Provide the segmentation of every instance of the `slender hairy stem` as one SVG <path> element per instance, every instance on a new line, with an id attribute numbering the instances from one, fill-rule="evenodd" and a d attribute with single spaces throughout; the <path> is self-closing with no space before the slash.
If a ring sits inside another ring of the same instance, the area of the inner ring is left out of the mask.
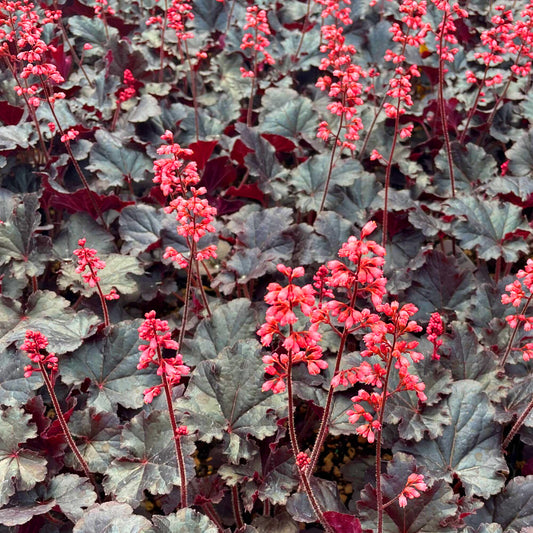
<path id="1" fill-rule="evenodd" d="M 295 430 L 294 415 L 293 385 L 292 382 L 292 359 L 293 355 L 292 350 L 289 350 L 288 356 L 287 379 L 288 407 L 288 425 L 290 442 L 294 457 L 296 458 L 300 450 L 298 444 Z M 291 326 L 291 336 L 292 334 L 292 324 Z"/>
<path id="2" fill-rule="evenodd" d="M 194 116 L 195 126 L 195 131 L 196 141 L 199 142 L 199 115 L 197 97 L 196 72 L 193 67 L 190 57 L 188 47 L 187 40 L 184 41 L 185 47 L 185 53 L 189 67 L 190 72 L 191 76 L 191 91 L 193 99 Z"/>
<path id="3" fill-rule="evenodd" d="M 238 531 L 239 530 L 244 527 L 244 521 L 243 521 L 238 489 L 238 485 L 233 485 L 231 488 L 231 497 L 233 512 Z"/>
<path id="4" fill-rule="evenodd" d="M 58 19 L 58 24 L 64 40 L 68 46 L 74 61 L 83 74 L 89 84 L 91 88 L 94 88 L 94 82 L 88 77 L 87 73 L 84 68 L 82 63 L 70 41 L 67 33 L 61 19 Z M 57 0 L 53 0 L 54 10 L 60 11 Z"/>
<path id="5" fill-rule="evenodd" d="M 251 128 L 252 120 L 253 102 L 255 90 L 255 82 L 257 77 L 258 71 L 257 61 L 258 55 L 258 51 L 254 48 L 253 62 L 254 74 L 252 79 L 252 83 L 249 100 L 247 114 L 247 126 Z M 255 42 L 257 39 L 258 29 L 255 27 Z"/>
<path id="6" fill-rule="evenodd" d="M 464 143 L 468 128 L 473 117 L 477 109 L 477 107 L 481 98 L 483 90 L 488 73 L 489 66 L 486 66 L 483 78 L 478 88 L 477 94 L 473 104 L 470 109 L 468 114 L 465 126 L 458 140 L 460 144 Z"/>
<path id="7" fill-rule="evenodd" d="M 196 259 L 194 259 L 194 263 L 196 272 L 196 278 L 198 281 L 198 285 L 204 306 L 207 311 L 208 315 L 209 318 L 213 317 L 212 316 L 207 298 L 204 287 L 203 286 L 199 268 L 199 261 Z"/>
<path id="8" fill-rule="evenodd" d="M 182 324 L 180 330 L 178 342 L 181 347 L 183 342 L 187 322 L 189 306 L 189 301 L 191 292 L 192 280 L 193 273 L 192 272 L 192 257 L 189 262 L 189 266 L 187 270 L 187 277 L 185 293 L 184 300 L 184 306 L 183 311 Z"/>
<path id="9" fill-rule="evenodd" d="M 444 30 L 448 13 L 444 10 L 439 48 L 441 52 L 439 60 L 439 73 L 438 96 L 438 102 L 442 127 L 444 136 L 445 146 L 449 169 L 451 193 L 452 198 L 455 198 L 455 180 L 452 157 L 450 141 L 448 129 L 446 109 L 444 99 L 444 68 L 445 60 L 442 54 L 444 39 Z"/>
<path id="10" fill-rule="evenodd" d="M 84 175 L 71 149 L 69 141 L 64 143 L 64 144 L 70 159 L 81 181 L 87 192 L 88 197 L 93 208 L 102 223 L 103 226 L 107 231 L 108 227 L 103 218 L 103 215 L 99 207 L 96 203 L 92 195 L 92 192 Z M 51 96 L 45 81 L 41 75 L 41 84 L 45 93 L 48 106 L 51 112 L 57 127 L 61 136 L 64 136 L 64 131 L 55 112 L 54 107 L 50 100 Z"/>
<path id="11" fill-rule="evenodd" d="M 309 21 L 310 9 L 311 4 L 311 0 L 307 0 L 307 5 L 306 12 L 302 28 L 301 36 L 299 42 L 296 52 L 292 58 L 292 62 L 295 63 L 298 61 L 299 57 L 302 47 L 306 28 Z"/>
<path id="12" fill-rule="evenodd" d="M 92 484 L 95 490 L 99 502 L 98 488 L 92 474 L 89 470 L 88 466 L 76 444 L 69 429 L 57 397 L 51 380 L 47 372 L 46 366 L 40 360 L 39 365 L 43 379 L 47 388 L 52 401 L 55 412 L 61 426 L 64 435 L 68 443 L 70 448 L 76 457 L 82 469 L 86 476 Z"/>
<path id="13" fill-rule="evenodd" d="M 379 115 L 383 109 L 384 105 L 387 101 L 388 97 L 386 95 L 382 100 L 380 106 L 375 113 L 371 124 L 366 135 L 362 146 L 359 155 L 359 160 L 361 160 L 364 156 L 368 142 L 369 142 L 371 134 L 372 133 L 376 123 Z"/>
<path id="14" fill-rule="evenodd" d="M 219 533 L 224 533 L 224 528 L 216 511 L 211 501 L 202 504 L 202 508 L 207 517 L 215 524 L 217 528 Z"/>
<path id="15" fill-rule="evenodd" d="M 503 368 L 506 362 L 512 348 L 513 343 L 515 339 L 518 329 L 519 324 L 517 324 L 517 328 L 513 328 L 513 331 L 506 348 L 504 355 L 500 361 L 499 366 Z M 522 308 L 519 314 L 524 316 L 533 298 L 533 294 L 531 294 Z"/>
<path id="16" fill-rule="evenodd" d="M 388 203 L 390 183 L 394 151 L 397 141 L 399 128 L 400 108 L 400 98 L 398 98 L 397 111 L 395 121 L 395 125 L 391 148 L 387 163 L 385 179 L 385 185 L 383 215 L 383 223 L 382 246 L 385 247 L 387 241 L 388 231 Z"/>
<path id="17" fill-rule="evenodd" d="M 330 384 L 322 418 L 310 458 L 310 462 L 307 468 L 306 472 L 311 475 L 315 467 L 322 446 L 327 436 L 328 424 L 331 411 L 334 389 L 333 385 Z M 345 328 L 342 333 L 337 354 L 333 378 L 338 374 L 342 357 L 344 350 L 346 341 L 351 330 Z M 356 302 L 359 286 L 357 280 L 354 285 L 350 301 L 349 307 L 353 308 Z M 355 275 L 355 279 L 358 280 L 360 265 L 359 261 Z"/>
<path id="18" fill-rule="evenodd" d="M 510 432 L 505 439 L 502 444 L 502 449 L 505 450 L 508 446 L 522 425 L 533 409 L 533 397 L 522 414 L 517 420 L 513 426 Z"/>
<path id="19" fill-rule="evenodd" d="M 335 533 L 335 531 L 329 524 L 325 518 L 315 497 L 309 482 L 308 476 L 304 470 L 299 470 L 301 480 L 303 484 L 307 495 L 315 513 L 318 519 L 324 528 L 327 533 Z"/>
<path id="20" fill-rule="evenodd" d="M 181 438 L 178 433 L 178 429 L 173 409 L 172 396 L 170 385 L 165 372 L 163 370 L 162 375 L 162 382 L 165 393 L 167 408 L 172 429 L 176 455 L 180 477 L 180 494 L 181 498 L 180 507 L 184 508 L 188 507 L 187 500 L 187 485 L 184 459 L 181 444 Z M 162 370 L 164 364 L 159 344 L 157 344 L 157 353 L 159 366 Z M 157 331 L 153 332 L 157 337 Z"/>
<path id="21" fill-rule="evenodd" d="M 344 113 L 340 117 L 339 126 L 337 132 L 335 136 L 334 143 L 332 149 L 329 167 L 323 194 L 320 206 L 317 215 L 317 217 L 324 208 L 329 187 L 331 179 L 334 163 L 336 150 L 338 142 L 343 125 Z M 343 95 L 343 101 L 342 105 L 345 106 L 345 95 Z"/>
<path id="22" fill-rule="evenodd" d="M 232 0 L 230 10 L 227 19 L 227 23 L 225 32 L 225 36 L 228 32 L 230 27 L 232 15 L 233 13 L 236 1 L 237 0 Z"/>
<path id="23" fill-rule="evenodd" d="M 393 358 L 392 354 L 396 343 L 396 339 L 395 337 L 390 351 L 386 369 L 386 373 L 384 381 L 381 406 L 380 407 L 378 419 L 379 425 L 376 431 L 376 494 L 378 523 L 378 533 L 383 533 L 383 496 L 381 482 L 381 463 L 382 429 L 387 395 L 388 383 L 392 367 Z"/>
<path id="24" fill-rule="evenodd" d="M 160 84 L 163 80 L 164 56 L 164 37 L 166 29 L 167 22 L 168 0 L 165 0 L 163 22 L 161 28 L 161 38 L 160 57 L 160 61 L 159 80 Z"/>
<path id="25" fill-rule="evenodd" d="M 26 93 L 23 93 L 22 96 L 25 102 L 26 106 L 35 125 L 38 136 L 42 154 L 45 157 L 47 164 L 50 160 L 50 155 L 47 150 L 41 130 L 40 125 L 35 112 L 35 108 L 29 103 L 28 98 Z M 6 55 L 4 59 L 16 82 L 19 87 L 21 84 L 14 66 Z M 24 81 L 27 87 L 27 80 Z"/>

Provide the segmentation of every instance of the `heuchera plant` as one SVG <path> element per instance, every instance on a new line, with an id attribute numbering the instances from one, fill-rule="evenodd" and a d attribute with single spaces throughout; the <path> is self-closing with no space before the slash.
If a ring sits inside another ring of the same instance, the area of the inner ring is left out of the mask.
<path id="1" fill-rule="evenodd" d="M 0 0 L 0 235 L 0 527 L 2 531 L 261 532 L 325 531 L 329 533 L 395 532 L 525 533 L 533 527 L 533 261 L 531 257 L 533 189 L 533 102 L 530 89 L 533 48 L 533 2 L 457 2 L 445 0 L 301 0 L 279 3 L 244 1 Z"/>

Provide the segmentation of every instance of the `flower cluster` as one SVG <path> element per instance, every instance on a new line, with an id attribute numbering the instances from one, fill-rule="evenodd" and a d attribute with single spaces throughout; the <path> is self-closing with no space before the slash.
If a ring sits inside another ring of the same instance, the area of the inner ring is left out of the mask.
<path id="1" fill-rule="evenodd" d="M 61 11 L 45 10 L 42 16 L 34 4 L 28 0 L 6 1 L 0 4 L 0 53 L 7 61 L 17 83 L 15 90 L 17 94 L 23 96 L 28 104 L 36 109 L 41 103 L 40 93 L 44 91 L 44 98 L 52 105 L 56 100 L 65 98 L 65 94 L 61 92 L 55 92 L 54 86 L 64 81 L 56 66 L 48 60 L 49 54 L 55 52 L 56 48 L 51 44 L 47 44 L 42 38 L 43 31 L 46 24 L 54 24 L 61 16 Z"/>
<path id="2" fill-rule="evenodd" d="M 141 353 L 137 368 L 142 369 L 146 368 L 151 364 L 158 366 L 157 375 L 162 376 L 167 380 L 169 385 L 172 386 L 180 382 L 181 376 L 189 374 L 190 368 L 183 364 L 182 355 L 177 352 L 179 348 L 179 344 L 175 341 L 171 339 L 171 335 L 167 321 L 157 319 L 155 311 L 151 311 L 145 314 L 145 320 L 138 330 L 140 339 L 149 343 L 138 346 Z M 144 391 L 144 399 L 145 403 L 151 403 L 154 397 L 158 396 L 161 392 L 162 384 L 149 388 Z M 176 354 L 173 358 L 163 358 L 162 353 L 163 349 L 176 350 Z"/>
<path id="3" fill-rule="evenodd" d="M 253 59 L 254 70 L 247 70 L 241 67 L 240 70 L 243 78 L 255 78 L 257 74 L 257 70 L 259 66 L 258 59 L 258 54 L 262 53 L 265 63 L 272 65 L 275 63 L 274 59 L 266 50 L 270 43 L 266 35 L 271 35 L 271 31 L 267 19 L 267 15 L 265 10 L 259 10 L 257 6 L 248 6 L 246 12 L 246 22 L 243 28 L 245 32 L 240 46 L 243 51 L 251 47 L 254 50 Z M 252 33 L 245 30 L 253 29 Z"/>
<path id="4" fill-rule="evenodd" d="M 503 294 L 500 301 L 504 304 L 510 304 L 515 307 L 523 306 L 518 314 L 512 314 L 505 317 L 510 327 L 514 329 L 523 326 L 524 331 L 533 331 L 533 317 L 529 316 L 525 314 L 533 298 L 533 259 L 528 259 L 527 263 L 524 269 L 520 269 L 516 275 L 517 279 L 505 287 L 508 294 Z M 525 361 L 533 360 L 533 343 L 526 343 L 522 348 L 513 348 L 517 351 L 521 351 Z M 524 305 L 521 304 L 525 300 Z"/>
<path id="5" fill-rule="evenodd" d="M 108 5 L 108 0 L 95 0 L 95 4 L 94 8 L 95 14 L 98 18 L 103 19 L 107 15 L 111 16 L 115 15 L 115 10 Z"/>
<path id="6" fill-rule="evenodd" d="M 460 7 L 457 3 L 451 5 L 449 0 L 432 0 L 436 7 L 443 12 L 443 18 L 435 33 L 437 52 L 440 57 L 445 61 L 449 62 L 453 62 L 459 50 L 457 47 L 451 47 L 447 45 L 458 45 L 458 40 L 456 36 L 457 29 L 455 23 L 456 17 L 460 19 L 464 18 L 468 18 L 468 12 Z"/>
<path id="7" fill-rule="evenodd" d="M 78 265 L 76 268 L 76 273 L 80 273 L 85 283 L 86 283 L 91 287 L 99 287 L 100 278 L 97 274 L 98 270 L 102 270 L 106 265 L 104 261 L 100 260 L 95 249 L 85 248 L 86 240 L 87 239 L 83 238 L 78 241 L 79 248 L 73 252 L 78 258 Z M 104 296 L 106 300 L 111 300 L 118 299 L 119 297 L 115 289 L 112 289 L 109 294 L 105 295 Z"/>
<path id="8" fill-rule="evenodd" d="M 426 491 L 428 487 L 424 481 L 424 476 L 420 474 L 413 473 L 408 476 L 407 482 L 404 488 L 399 496 L 399 506 L 404 508 L 407 504 L 407 498 L 412 499 L 420 497 L 420 492 Z"/>
<path id="9" fill-rule="evenodd" d="M 194 15 L 192 12 L 192 5 L 184 0 L 172 0 L 171 4 L 167 11 L 166 18 L 166 23 L 167 27 L 173 29 L 175 32 L 178 44 L 179 47 L 182 42 L 193 37 L 192 33 L 186 31 L 186 25 L 187 21 L 194 20 Z M 162 16 L 158 15 L 149 17 L 146 22 L 146 26 L 155 25 L 162 27 L 164 22 Z"/>
<path id="10" fill-rule="evenodd" d="M 444 325 L 441 317 L 439 313 L 435 312 L 431 316 L 426 330 L 427 338 L 434 346 L 432 358 L 436 360 L 440 359 L 440 355 L 438 353 L 438 349 L 443 343 L 442 339 L 438 339 L 444 332 Z"/>
<path id="11" fill-rule="evenodd" d="M 124 102 L 134 97 L 136 94 L 135 82 L 136 82 L 135 78 L 132 73 L 129 69 L 125 69 L 123 75 L 123 80 L 125 87 L 118 92 L 117 97 L 117 103 L 119 104 Z"/>
<path id="12" fill-rule="evenodd" d="M 421 77 L 417 65 L 413 64 L 408 67 L 405 64 L 406 58 L 405 54 L 407 46 L 419 48 L 425 44 L 425 39 L 431 28 L 430 24 L 423 22 L 422 18 L 427 12 L 427 1 L 403 0 L 399 7 L 402 16 L 401 20 L 402 24 L 395 22 L 389 30 L 393 35 L 393 41 L 401 43 L 401 49 L 399 53 L 389 49 L 385 54 L 384 59 L 395 64 L 395 76 L 389 81 L 389 88 L 386 93 L 395 103 L 385 102 L 383 106 L 388 118 L 397 118 L 403 115 L 413 104 L 411 93 L 412 85 L 411 80 L 415 77 Z M 410 137 L 413 129 L 412 124 L 401 128 L 399 134 L 402 139 Z"/>
<path id="13" fill-rule="evenodd" d="M 46 350 L 48 343 L 47 337 L 38 331 L 27 330 L 25 336 L 25 341 L 20 347 L 21 350 L 26 352 L 31 361 L 40 366 L 36 367 L 27 364 L 24 368 L 24 377 L 29 378 L 33 372 L 40 372 L 43 368 L 45 366 L 53 372 L 58 371 L 58 358 L 52 353 L 43 354 L 40 350 Z"/>
<path id="14" fill-rule="evenodd" d="M 357 52 L 353 45 L 346 44 L 342 26 L 349 26 L 352 22 L 349 16 L 349 8 L 340 6 L 340 0 L 316 0 L 323 5 L 322 18 L 325 19 L 331 16 L 334 20 L 332 24 L 323 25 L 321 29 L 323 38 L 325 42 L 320 48 L 321 53 L 327 53 L 327 57 L 322 58 L 319 68 L 324 71 L 330 71 L 332 76 L 324 75 L 318 79 L 316 86 L 324 91 L 328 89 L 328 95 L 335 99 L 327 108 L 334 115 L 340 117 L 339 135 L 336 136 L 337 145 L 355 151 L 355 141 L 359 139 L 359 132 L 364 128 L 357 109 L 364 103 L 361 97 L 364 91 L 361 79 L 367 77 L 368 73 L 353 62 L 353 57 Z M 331 127 L 327 121 L 323 121 L 319 125 L 317 136 L 326 142 L 332 135 Z M 344 135 L 340 136 L 341 129 L 344 130 Z M 344 0 L 345 5 L 350 1 Z"/>
<path id="15" fill-rule="evenodd" d="M 200 180 L 195 162 L 190 161 L 186 162 L 183 158 L 192 156 L 193 152 L 188 149 L 183 149 L 173 141 L 173 134 L 168 130 L 160 137 L 169 143 L 158 148 L 157 153 L 161 155 L 169 155 L 169 157 L 156 160 L 154 164 L 154 183 L 158 183 L 163 193 L 172 198 L 165 209 L 166 213 L 175 213 L 178 223 L 177 232 L 187 240 L 193 260 L 201 261 L 211 258 L 216 258 L 216 246 L 212 245 L 198 250 L 196 244 L 208 232 L 216 232 L 212 223 L 217 213 L 216 209 L 210 205 L 207 199 L 201 198 L 207 191 L 205 187 L 195 187 Z M 172 247 L 167 247 L 163 258 L 174 260 L 181 268 L 188 268 L 190 261 Z"/>
<path id="16" fill-rule="evenodd" d="M 378 306 L 378 310 L 387 317 L 386 321 L 379 321 L 372 324 L 370 333 L 366 334 L 363 339 L 366 349 L 361 352 L 362 357 L 374 357 L 378 359 L 378 363 L 372 366 L 367 363 L 346 371 L 345 378 L 352 385 L 356 379 L 379 389 L 383 388 L 393 365 L 398 371 L 399 380 L 395 390 L 386 392 L 387 396 L 402 391 L 414 391 L 420 401 L 424 402 L 427 398 L 424 392 L 425 386 L 416 375 L 410 374 L 409 369 L 411 362 L 418 363 L 424 356 L 418 352 L 414 351 L 418 345 L 418 341 L 407 341 L 400 339 L 404 335 L 421 331 L 421 327 L 411 318 L 418 310 L 413 304 L 406 304 L 400 307 L 399 303 L 395 301 L 390 304 L 383 304 Z M 381 412 L 384 399 L 384 393 L 370 393 L 360 389 L 359 394 L 351 398 L 354 403 L 353 409 L 347 412 L 351 423 L 356 423 L 361 416 L 366 422 L 356 428 L 356 432 L 370 441 L 374 441 L 376 430 L 381 430 L 380 421 L 374 417 Z M 365 409 L 361 404 L 362 400 L 370 406 L 371 410 Z"/>
<path id="17" fill-rule="evenodd" d="M 318 323 L 313 324 L 306 330 L 295 330 L 294 325 L 299 321 L 295 311 L 299 310 L 304 316 L 310 318 L 315 306 L 315 289 L 309 284 L 300 287 L 294 283 L 295 279 L 303 277 L 305 273 L 302 267 L 292 268 L 279 264 L 276 269 L 288 278 L 288 283 L 285 287 L 277 283 L 269 283 L 265 300 L 270 306 L 266 313 L 266 321 L 257 332 L 264 346 L 270 346 L 275 336 L 280 339 L 278 351 L 282 353 L 273 352 L 263 357 L 263 361 L 266 365 L 265 372 L 273 378 L 265 382 L 262 387 L 263 391 L 271 390 L 275 393 L 280 393 L 284 391 L 289 365 L 305 362 L 310 374 L 317 374 L 328 366 L 326 362 L 322 360 L 322 350 L 318 343 L 322 338 L 318 330 Z"/>

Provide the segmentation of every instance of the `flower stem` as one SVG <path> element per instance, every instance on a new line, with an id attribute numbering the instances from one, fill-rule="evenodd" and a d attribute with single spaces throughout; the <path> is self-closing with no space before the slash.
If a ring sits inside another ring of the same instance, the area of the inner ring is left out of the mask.
<path id="1" fill-rule="evenodd" d="M 381 464 L 382 430 L 387 393 L 389 379 L 392 367 L 393 358 L 392 354 L 396 342 L 395 338 L 389 354 L 389 359 L 387 363 L 382 395 L 382 399 L 378 419 L 379 425 L 376 431 L 376 496 L 377 506 L 378 526 L 377 533 L 383 533 L 383 512 L 384 508 L 383 501 L 383 496 L 381 482 Z"/>
<path id="2" fill-rule="evenodd" d="M 533 409 L 533 397 L 522 414 L 515 423 L 512 428 L 510 432 L 507 436 L 502 444 L 502 449 L 506 449 L 530 413 Z"/>
<path id="3" fill-rule="evenodd" d="M 342 114 L 340 118 L 339 126 L 337 132 L 335 136 L 334 143 L 332 149 L 329 167 L 323 194 L 320 206 L 316 216 L 318 216 L 324 208 L 331 179 L 334 165 L 335 154 L 338 142 L 343 125 L 344 114 Z M 345 104 L 345 95 L 343 95 L 343 108 Z"/>
<path id="4" fill-rule="evenodd" d="M 173 408 L 171 389 L 164 368 L 164 364 L 160 346 L 157 344 L 157 353 L 159 366 L 162 370 L 162 382 L 165 393 L 167 408 L 172 429 L 176 455 L 180 477 L 180 494 L 181 498 L 180 507 L 184 508 L 188 507 L 187 500 L 187 484 L 184 459 L 181 444 L 181 438 L 179 434 Z M 153 335 L 157 336 L 157 332 L 155 330 Z"/>
<path id="5" fill-rule="evenodd" d="M 395 125 L 391 148 L 387 163 L 385 179 L 385 192 L 383 212 L 382 246 L 385 247 L 387 241 L 388 231 L 388 203 L 390 183 L 393 161 L 393 157 L 398 136 L 400 113 L 401 100 L 398 97 L 397 111 L 396 109 Z"/>
<path id="6" fill-rule="evenodd" d="M 233 485 L 231 488 L 231 497 L 233 512 L 237 528 L 239 530 L 244 527 L 244 523 L 241 510 L 239 498 L 238 485 Z"/>
<path id="7" fill-rule="evenodd" d="M 86 476 L 92 484 L 95 490 L 99 502 L 98 488 L 94 478 L 87 464 L 77 446 L 68 427 L 68 426 L 53 387 L 52 381 L 48 375 L 45 364 L 41 361 L 39 361 L 39 365 L 43 379 L 50 395 L 55 412 L 65 437 L 70 448 L 76 457 L 82 469 Z"/>
<path id="8" fill-rule="evenodd" d="M 451 194 L 452 198 L 455 198 L 455 180 L 452 157 L 448 127 L 446 110 L 444 100 L 444 66 L 445 60 L 442 54 L 444 40 L 444 36 L 448 12 L 444 10 L 442 25 L 442 29 L 440 33 L 440 41 L 439 48 L 441 52 L 439 60 L 439 73 L 438 96 L 438 102 L 442 127 L 443 131 L 446 152 L 448 163 L 450 179 Z"/>
<path id="9" fill-rule="evenodd" d="M 518 329 L 518 323 L 516 328 L 513 328 L 513 332 L 510 338 L 505 351 L 504 355 L 500 361 L 499 366 L 503 368 L 511 351 L 512 345 L 516 336 Z M 533 298 L 533 292 L 528 298 L 528 299 L 521 310 L 519 314 L 524 316 Z"/>

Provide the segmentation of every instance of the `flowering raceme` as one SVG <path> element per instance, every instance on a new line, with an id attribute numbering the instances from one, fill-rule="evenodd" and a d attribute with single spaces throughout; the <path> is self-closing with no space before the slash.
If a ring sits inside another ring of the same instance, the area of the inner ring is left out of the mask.
<path id="1" fill-rule="evenodd" d="M 273 58 L 266 50 L 270 43 L 266 35 L 271 35 L 271 31 L 267 19 L 266 10 L 259 10 L 257 6 L 248 6 L 246 12 L 246 22 L 243 28 L 245 32 L 242 39 L 240 49 L 245 50 L 249 48 L 253 48 L 253 66 L 254 70 L 247 70 L 241 67 L 240 70 L 243 78 L 255 78 L 257 75 L 257 70 L 259 66 L 258 57 L 259 52 L 263 55 L 264 62 L 272 66 L 275 62 Z M 245 31 L 252 29 L 252 32 Z"/>
<path id="2" fill-rule="evenodd" d="M 189 374 L 190 368 L 183 364 L 182 355 L 177 352 L 179 348 L 179 344 L 175 341 L 171 339 L 171 335 L 167 321 L 157 319 L 155 311 L 151 311 L 145 314 L 145 320 L 138 330 L 140 339 L 149 342 L 138 347 L 141 353 L 137 368 L 142 369 L 147 368 L 151 363 L 158 367 L 157 375 L 164 376 L 170 387 L 180 382 L 181 376 Z M 154 397 L 158 396 L 161 392 L 162 384 L 149 388 L 144 391 L 144 399 L 145 403 L 151 403 Z M 163 358 L 162 353 L 163 349 L 176 350 L 176 354 L 173 358 Z"/>
<path id="3" fill-rule="evenodd" d="M 31 365 L 26 365 L 24 368 L 24 377 L 29 378 L 33 372 L 41 372 L 44 365 L 53 372 L 58 371 L 58 359 L 53 352 L 45 354 L 41 353 L 48 347 L 48 340 L 46 336 L 37 331 L 26 330 L 25 341 L 20 347 L 22 351 L 26 352 L 31 361 L 39 365 L 37 368 Z"/>
<path id="4" fill-rule="evenodd" d="M 173 134 L 168 130 L 160 137 L 170 144 L 158 147 L 157 153 L 161 155 L 168 155 L 172 157 L 159 159 L 154 162 L 154 171 L 155 175 L 153 182 L 159 184 L 163 194 L 171 198 L 169 205 L 164 209 L 168 213 L 174 213 L 178 222 L 177 232 L 186 239 L 190 249 L 192 260 L 201 261 L 211 258 L 216 258 L 216 245 L 211 245 L 199 250 L 196 245 L 206 233 L 211 233 L 216 231 L 212 223 L 217 213 L 216 207 L 210 206 L 207 199 L 201 198 L 207 191 L 205 187 L 194 187 L 200 180 L 195 162 L 183 160 L 194 153 L 190 150 L 181 148 L 179 144 L 173 142 Z M 171 247 L 167 247 L 164 257 L 175 262 L 182 268 L 188 268 L 191 261 Z"/>
<path id="5" fill-rule="evenodd" d="M 520 269 L 516 275 L 517 279 L 505 287 L 508 294 L 503 294 L 500 301 L 504 304 L 510 304 L 514 307 L 519 307 L 525 299 L 525 301 L 519 313 L 509 315 L 505 317 L 510 327 L 514 329 L 508 348 L 503 360 L 505 361 L 511 348 L 517 351 L 521 351 L 524 361 L 533 360 L 533 343 L 529 342 L 519 348 L 512 348 L 512 342 L 516 334 L 516 331 L 521 325 L 526 332 L 533 331 L 533 317 L 529 316 L 525 314 L 533 298 L 533 259 L 528 259 L 524 269 Z"/>

